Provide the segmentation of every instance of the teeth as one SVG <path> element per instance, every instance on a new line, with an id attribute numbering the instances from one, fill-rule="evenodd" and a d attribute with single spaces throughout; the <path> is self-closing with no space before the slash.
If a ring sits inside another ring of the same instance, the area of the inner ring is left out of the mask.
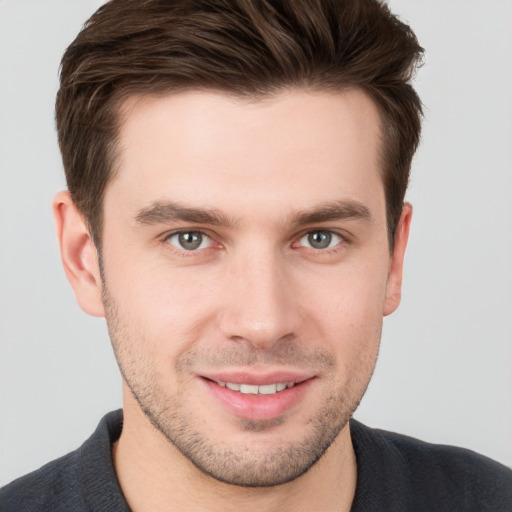
<path id="1" fill-rule="evenodd" d="M 258 394 L 258 386 L 256 385 L 241 384 L 240 387 L 240 392 L 244 394 Z"/>
<path id="2" fill-rule="evenodd" d="M 277 392 L 277 384 L 271 384 L 267 385 L 258 386 L 260 387 L 258 388 L 259 394 L 265 394 L 265 395 L 269 394 L 273 394 Z"/>
<path id="3" fill-rule="evenodd" d="M 225 387 L 231 390 L 240 392 L 244 394 L 254 394 L 271 395 L 292 387 L 296 384 L 294 382 L 284 383 L 280 383 L 264 385 L 259 386 L 255 385 L 233 383 L 227 382 L 217 381 L 217 384 L 222 387 Z"/>

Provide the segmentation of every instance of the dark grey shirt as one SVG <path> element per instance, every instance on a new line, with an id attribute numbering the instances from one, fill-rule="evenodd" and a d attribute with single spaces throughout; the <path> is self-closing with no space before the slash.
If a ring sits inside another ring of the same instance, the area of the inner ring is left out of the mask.
<path id="1" fill-rule="evenodd" d="M 367 427 L 352 419 L 350 426 L 358 468 L 357 491 L 351 512 L 427 512 L 512 512 L 512 470 L 474 452 L 453 447 L 429 444 L 404 436 Z M 38 470 L 14 481 L 0 490 L 0 512 L 6 512 L 130 512 L 117 480 L 111 456 L 111 446 L 118 439 L 122 429 L 122 410 L 108 413 L 102 420 L 93 435 L 77 450 L 44 466 Z"/>

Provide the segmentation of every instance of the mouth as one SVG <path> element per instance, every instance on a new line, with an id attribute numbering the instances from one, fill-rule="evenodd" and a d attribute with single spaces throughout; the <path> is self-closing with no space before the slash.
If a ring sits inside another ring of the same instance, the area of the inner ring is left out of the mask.
<path id="1" fill-rule="evenodd" d="M 225 387 L 233 391 L 242 393 L 242 394 L 265 395 L 272 395 L 279 392 L 289 389 L 295 386 L 295 382 L 280 383 L 261 385 L 255 385 L 243 383 L 226 382 L 220 381 L 216 381 L 216 384 L 222 387 Z"/>
<path id="2" fill-rule="evenodd" d="M 200 379 L 204 384 L 217 403 L 226 412 L 237 417 L 254 421 L 275 419 L 290 413 L 302 403 L 310 387 L 316 379 L 312 376 L 284 374 L 274 376 L 236 375 L 202 376 Z"/>

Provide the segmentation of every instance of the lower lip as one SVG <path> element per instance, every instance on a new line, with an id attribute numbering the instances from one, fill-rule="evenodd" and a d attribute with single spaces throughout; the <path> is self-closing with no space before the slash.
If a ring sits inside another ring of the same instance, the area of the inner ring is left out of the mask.
<path id="1" fill-rule="evenodd" d="M 201 377 L 202 381 L 217 400 L 231 413 L 240 418 L 255 420 L 270 420 L 275 419 L 288 412 L 301 401 L 312 383 L 313 379 L 309 379 L 284 390 L 271 395 L 244 394 L 221 386 L 210 380 Z"/>

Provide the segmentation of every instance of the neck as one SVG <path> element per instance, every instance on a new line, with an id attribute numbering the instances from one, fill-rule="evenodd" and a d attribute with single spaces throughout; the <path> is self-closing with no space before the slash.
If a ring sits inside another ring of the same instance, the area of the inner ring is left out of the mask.
<path id="1" fill-rule="evenodd" d="M 355 492 L 357 476 L 356 463 L 348 424 L 341 432 L 320 460 L 308 472 L 288 483 L 271 487 L 244 487 L 223 483 L 201 472 L 153 427 L 136 404 L 125 396 L 123 430 L 119 441 L 113 446 L 113 460 L 121 488 L 130 507 L 133 512 L 164 512 L 169 510 L 190 512 L 231 511 L 241 512 L 258 510 L 286 512 L 290 511 L 297 512 L 315 510 L 349 512 Z"/>

